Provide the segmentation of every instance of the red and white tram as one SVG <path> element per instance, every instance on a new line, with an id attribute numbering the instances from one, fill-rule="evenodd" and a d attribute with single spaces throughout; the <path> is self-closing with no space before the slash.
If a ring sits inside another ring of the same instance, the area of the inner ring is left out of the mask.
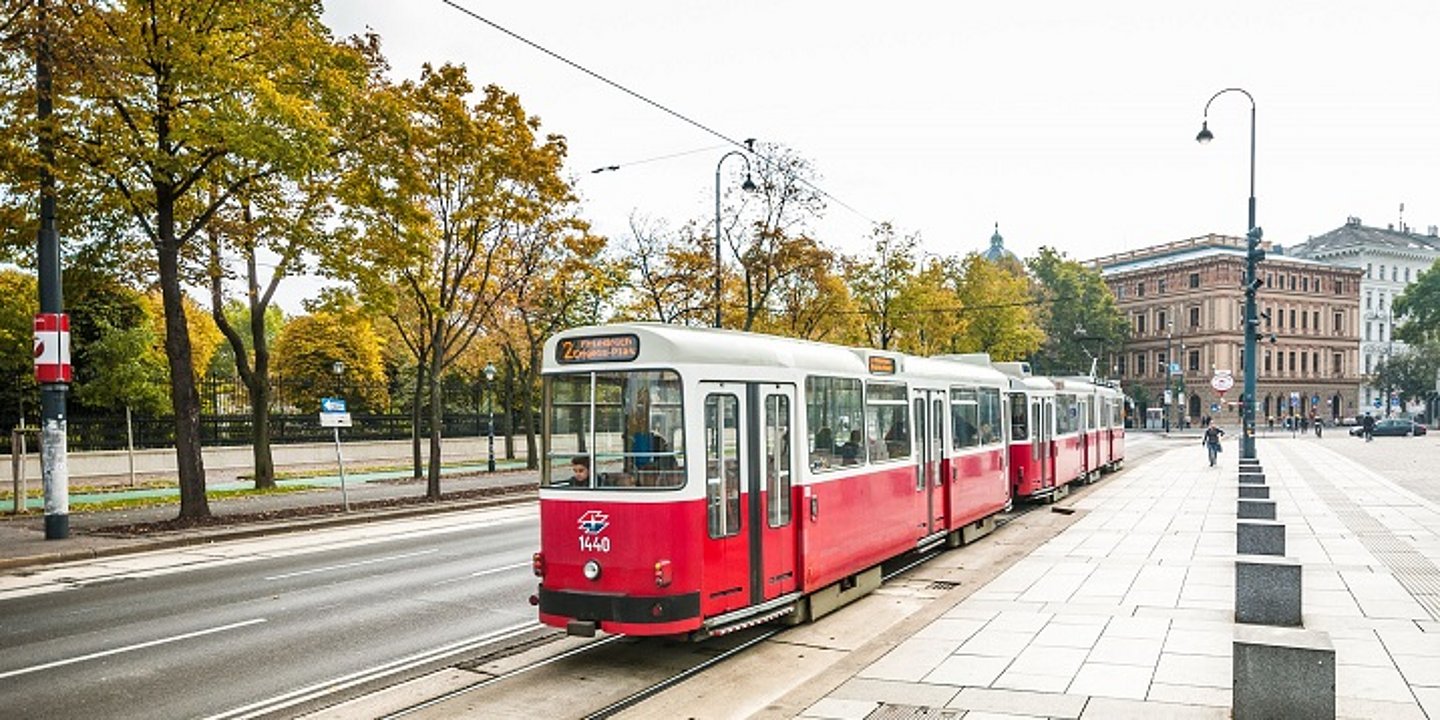
<path id="1" fill-rule="evenodd" d="M 575 634 L 686 635 L 696 638 L 778 618 L 798 622 L 825 614 L 878 586 L 882 560 L 942 543 L 955 546 L 988 533 L 1010 500 L 1015 381 L 980 356 L 931 359 L 732 331 L 640 323 L 573 329 L 549 340 L 545 352 L 541 491 L 541 550 L 535 556 L 540 620 Z M 1059 391 L 1050 381 L 1045 395 L 1031 377 L 1052 409 Z M 1031 397 L 1019 392 L 1023 417 Z"/>

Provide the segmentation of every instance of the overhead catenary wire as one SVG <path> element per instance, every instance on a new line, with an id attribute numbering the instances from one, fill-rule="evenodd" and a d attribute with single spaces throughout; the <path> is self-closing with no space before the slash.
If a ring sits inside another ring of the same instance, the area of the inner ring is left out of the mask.
<path id="1" fill-rule="evenodd" d="M 774 161 L 760 153 L 756 153 L 744 142 L 731 137 L 703 123 L 650 98 L 533 41 L 460 4 L 454 0 L 440 0 L 445 4 L 473 19 L 582 73 L 678 120 L 724 141 L 727 145 L 746 150 L 759 160 L 772 168 L 779 168 Z M 873 225 L 879 223 L 805 178 L 795 177 L 797 181 L 810 188 L 823 197 Z M 618 169 L 620 164 L 596 169 L 592 173 Z"/>

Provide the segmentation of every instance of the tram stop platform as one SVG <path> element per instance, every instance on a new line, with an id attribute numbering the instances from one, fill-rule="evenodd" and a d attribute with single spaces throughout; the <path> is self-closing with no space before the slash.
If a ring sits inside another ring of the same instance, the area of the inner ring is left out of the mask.
<path id="1" fill-rule="evenodd" d="M 917 628 L 876 638 L 863 661 L 827 671 L 758 714 L 763 717 L 844 718 L 1231 718 L 1233 647 L 1237 636 L 1236 601 L 1238 447 L 1228 440 L 1219 467 L 1209 467 L 1197 440 L 1173 445 L 1058 505 L 1074 507 L 1073 521 L 997 576 L 966 594 Z M 1440 718 L 1440 572 L 1432 558 L 1440 557 L 1440 508 L 1317 441 L 1261 438 L 1256 447 L 1279 523 L 1285 524 L 1286 556 L 1302 565 L 1304 631 L 1324 631 L 1332 642 L 1336 716 L 1344 718 Z"/>

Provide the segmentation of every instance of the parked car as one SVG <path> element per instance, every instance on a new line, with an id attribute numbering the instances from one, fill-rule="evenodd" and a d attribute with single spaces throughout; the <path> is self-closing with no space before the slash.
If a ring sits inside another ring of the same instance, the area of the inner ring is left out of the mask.
<path id="1" fill-rule="evenodd" d="M 1373 431 L 1373 436 L 1400 436 L 1425 435 L 1427 431 L 1425 426 L 1409 419 L 1395 418 L 1379 419 L 1375 424 Z M 1350 436 L 1363 436 L 1363 426 L 1356 426 L 1349 431 Z"/>

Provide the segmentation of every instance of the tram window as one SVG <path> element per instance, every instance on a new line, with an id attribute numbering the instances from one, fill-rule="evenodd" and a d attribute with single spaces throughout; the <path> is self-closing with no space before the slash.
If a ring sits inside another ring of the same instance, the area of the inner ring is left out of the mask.
<path id="1" fill-rule="evenodd" d="M 738 399 L 732 395 L 711 394 L 706 399 L 704 409 L 706 486 L 708 529 L 711 537 L 724 537 L 738 534 L 740 527 L 740 477 Z"/>
<path id="2" fill-rule="evenodd" d="M 812 376 L 806 379 L 805 394 L 809 464 L 812 471 L 823 472 L 839 468 L 842 464 L 842 446 L 852 435 L 852 431 L 859 431 L 864 427 L 863 417 L 864 407 L 861 381 L 853 378 L 845 378 Z"/>
<path id="3" fill-rule="evenodd" d="M 1015 441 L 1027 440 L 1029 436 L 1028 425 L 1027 405 L 1025 395 L 1015 392 L 1011 397 L 1010 411 L 1011 415 L 1011 438 Z"/>
<path id="4" fill-rule="evenodd" d="M 912 445 L 909 433 L 907 409 L 907 390 L 904 384 L 871 382 L 867 385 L 866 428 L 867 444 L 871 463 L 911 457 Z"/>
<path id="5" fill-rule="evenodd" d="M 964 449 L 978 446 L 980 442 L 980 414 L 976 388 L 952 388 L 950 392 L 953 433 L 953 449 Z"/>
<path id="6" fill-rule="evenodd" d="M 1056 434 L 1061 435 L 1078 432 L 1079 427 L 1079 420 L 1078 415 L 1080 408 L 1076 396 L 1068 394 L 1057 394 L 1055 404 L 1056 410 Z"/>
<path id="7" fill-rule="evenodd" d="M 1001 423 L 1002 419 L 1000 395 L 999 390 L 992 388 L 980 388 L 978 392 L 979 426 L 979 440 L 981 445 L 988 445 L 1000 442 L 1001 436 Z"/>
<path id="8" fill-rule="evenodd" d="M 767 519 L 770 527 L 781 527 L 789 524 L 791 516 L 791 489 L 792 481 L 790 435 L 790 399 L 783 395 L 769 395 L 765 402 L 765 459 L 767 494 Z"/>
<path id="9" fill-rule="evenodd" d="M 542 435 L 547 459 L 544 468 L 546 486 L 574 487 L 571 459 L 582 454 L 590 459 L 588 487 L 643 488 L 672 488 L 684 485 L 685 451 L 680 378 L 672 371 L 629 372 L 580 373 L 547 377 L 546 392 L 550 409 Z"/>

